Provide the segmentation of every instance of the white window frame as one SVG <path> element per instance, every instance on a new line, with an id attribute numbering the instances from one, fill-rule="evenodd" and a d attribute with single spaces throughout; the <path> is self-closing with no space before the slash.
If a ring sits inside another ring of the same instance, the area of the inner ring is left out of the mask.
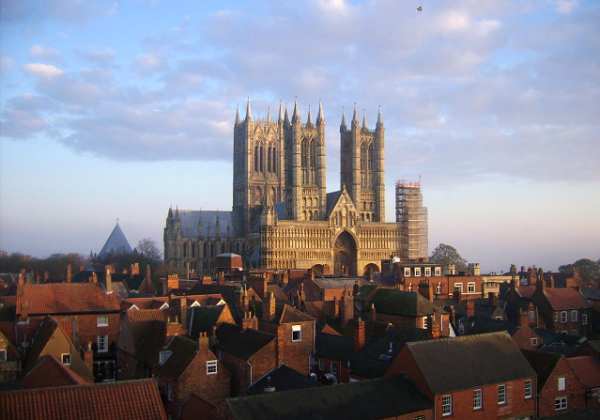
<path id="1" fill-rule="evenodd" d="M 111 382 L 116 380 L 116 366 L 115 361 L 111 360 L 106 360 L 108 361 L 103 361 L 93 362 L 94 375 L 96 375 L 96 372 L 100 370 L 100 369 L 104 364 L 105 372 L 109 372 L 113 373 L 111 377 L 105 377 L 102 382 Z M 157 386 L 158 384 L 158 379 L 156 376 Z"/>
<path id="2" fill-rule="evenodd" d="M 405 267 L 404 270 L 404 277 L 411 277 L 411 272 L 410 267 Z"/>
<path id="3" fill-rule="evenodd" d="M 431 277 L 431 267 L 425 267 L 424 269 L 424 273 L 425 277 Z"/>
<path id="4" fill-rule="evenodd" d="M 559 397 L 555 398 L 555 411 L 557 411 L 564 410 L 568 408 L 568 400 L 566 396 L 564 397 Z"/>
<path id="5" fill-rule="evenodd" d="M 467 292 L 470 293 L 475 293 L 476 289 L 476 283 L 474 282 L 468 282 L 467 285 Z"/>
<path id="6" fill-rule="evenodd" d="M 562 391 L 566 390 L 566 378 L 564 375 L 563 377 L 559 377 L 557 383 L 557 389 L 558 391 Z"/>
<path id="7" fill-rule="evenodd" d="M 530 340 L 530 345 L 533 347 L 538 345 L 538 338 L 536 337 L 531 337 Z"/>
<path id="8" fill-rule="evenodd" d="M 533 381 L 530 379 L 529 379 L 525 381 L 524 388 L 524 395 L 525 399 L 531 399 L 533 396 Z"/>
<path id="9" fill-rule="evenodd" d="M 459 289 L 459 290 L 462 294 L 463 290 L 463 283 L 461 282 L 457 282 L 459 283 L 454 283 L 454 288 L 453 290 Z"/>
<path id="10" fill-rule="evenodd" d="M 302 330 L 301 325 L 293 325 L 292 328 L 292 342 L 298 342 L 302 341 Z"/>
<path id="11" fill-rule="evenodd" d="M 451 416 L 452 414 L 452 395 L 451 394 L 442 396 L 442 416 Z"/>
<path id="12" fill-rule="evenodd" d="M 566 323 L 568 320 L 567 311 L 562 311 L 561 314 L 561 323 Z"/>
<path id="13" fill-rule="evenodd" d="M 319 359 L 318 364 L 319 369 L 320 371 L 324 371 L 325 367 L 325 360 L 323 359 Z"/>
<path id="14" fill-rule="evenodd" d="M 571 322 L 577 322 L 578 320 L 578 311 L 576 310 L 572 310 L 571 313 Z"/>
<path id="15" fill-rule="evenodd" d="M 436 277 L 440 277 L 441 275 L 441 267 L 435 267 L 434 272 Z"/>
<path id="16" fill-rule="evenodd" d="M 419 267 L 415 267 L 414 270 L 414 276 L 416 277 L 420 277 L 421 275 L 421 268 Z"/>
<path id="17" fill-rule="evenodd" d="M 62 353 L 61 356 L 61 363 L 64 365 L 69 366 L 71 363 L 71 354 L 69 353 Z"/>
<path id="18" fill-rule="evenodd" d="M 101 315 L 97 317 L 97 325 L 98 327 L 102 327 L 109 326 L 109 322 L 108 317 L 107 315 Z"/>
<path id="19" fill-rule="evenodd" d="M 482 409 L 482 400 L 483 396 L 482 389 L 475 389 L 473 392 L 473 410 L 478 410 Z"/>
<path id="20" fill-rule="evenodd" d="M 7 349 L 0 349 L 0 362 L 4 362 L 7 361 Z"/>
<path id="21" fill-rule="evenodd" d="M 208 375 L 217 374 L 218 372 L 218 361 L 216 360 L 209 360 L 211 361 L 206 361 L 206 374 Z"/>
<path id="22" fill-rule="evenodd" d="M 426 315 L 425 317 L 424 315 L 422 324 L 424 329 L 427 329 L 428 327 L 428 319 Z"/>
<path id="23" fill-rule="evenodd" d="M 97 336 L 97 341 L 98 353 L 104 353 L 108 352 L 108 335 L 106 334 L 102 334 Z"/>
<path id="24" fill-rule="evenodd" d="M 440 294 L 442 293 L 443 289 L 442 283 L 440 282 L 439 281 L 437 288 L 437 293 Z"/>
<path id="25" fill-rule="evenodd" d="M 333 374 L 337 374 L 337 363 L 336 361 L 332 361 L 330 364 L 330 372 Z"/>
<path id="26" fill-rule="evenodd" d="M 530 312 L 529 310 L 529 319 L 535 319 L 535 311 L 531 310 Z"/>
<path id="27" fill-rule="evenodd" d="M 506 384 L 503 384 L 498 386 L 498 405 L 505 405 L 507 400 L 507 394 L 506 396 L 507 391 L 507 387 Z"/>
<path id="28" fill-rule="evenodd" d="M 587 325 L 588 322 L 588 318 L 587 314 L 582 314 L 582 325 Z"/>

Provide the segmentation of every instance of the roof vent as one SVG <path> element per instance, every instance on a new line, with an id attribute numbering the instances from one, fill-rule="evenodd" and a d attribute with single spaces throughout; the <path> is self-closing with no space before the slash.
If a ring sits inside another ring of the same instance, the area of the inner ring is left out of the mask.
<path id="1" fill-rule="evenodd" d="M 264 392 L 267 393 L 272 393 L 276 391 L 276 389 L 271 383 L 271 377 L 267 377 L 267 381 L 268 383 L 266 387 L 264 388 Z"/>
<path id="2" fill-rule="evenodd" d="M 172 353 L 171 351 L 166 350 L 164 351 L 160 351 L 159 356 L 159 364 L 162 365 L 166 362 Z"/>

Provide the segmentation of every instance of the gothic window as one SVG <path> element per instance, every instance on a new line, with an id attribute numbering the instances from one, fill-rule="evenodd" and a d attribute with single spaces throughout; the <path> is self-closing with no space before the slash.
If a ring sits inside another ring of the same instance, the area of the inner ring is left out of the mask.
<path id="1" fill-rule="evenodd" d="M 277 163 L 276 165 L 277 159 L 277 152 L 275 147 L 273 147 L 272 150 L 272 172 L 277 172 Z"/>
<path id="2" fill-rule="evenodd" d="M 260 172 L 264 172 L 263 159 L 263 147 L 261 143 L 259 151 L 260 157 Z"/>
<path id="3" fill-rule="evenodd" d="M 187 257 L 188 245 L 189 244 L 185 243 L 183 245 L 183 256 L 184 258 Z"/>
<path id="4" fill-rule="evenodd" d="M 254 161 L 254 170 L 255 172 L 259 172 L 260 158 L 260 148 L 258 144 L 255 146 Z"/>
<path id="5" fill-rule="evenodd" d="M 192 257 L 195 258 L 196 256 L 196 244 L 194 243 L 192 243 L 191 254 L 192 252 Z"/>
<path id="6" fill-rule="evenodd" d="M 267 156 L 267 171 L 270 172 L 272 171 L 272 148 L 269 144 Z"/>

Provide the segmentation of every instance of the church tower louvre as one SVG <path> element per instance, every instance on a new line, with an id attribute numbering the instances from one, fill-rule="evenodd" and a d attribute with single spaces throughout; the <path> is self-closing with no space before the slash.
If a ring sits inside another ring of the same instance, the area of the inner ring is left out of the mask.
<path id="1" fill-rule="evenodd" d="M 281 103 L 278 121 L 272 121 L 269 109 L 266 119 L 252 119 L 250 99 L 248 98 L 245 120 L 240 119 L 238 107 L 234 129 L 233 209 L 233 235 L 239 237 L 246 236 L 253 228 L 262 210 L 262 198 L 264 194 L 268 194 L 272 202 L 282 202 L 283 180 L 283 122 L 282 107 Z"/>
<path id="2" fill-rule="evenodd" d="M 284 123 L 285 137 L 285 167 L 286 171 L 285 180 L 285 216 L 286 220 L 305 221 L 312 221 L 325 220 L 327 207 L 326 196 L 326 170 L 325 147 L 325 122 L 321 102 L 319 102 L 319 108 L 315 125 L 310 106 L 306 124 L 302 124 L 297 101 L 296 98 L 291 124 L 287 119 L 287 109 Z"/>
<path id="3" fill-rule="evenodd" d="M 360 214 L 363 222 L 385 222 L 385 132 L 380 108 L 376 125 L 374 131 L 368 128 L 366 114 L 364 114 L 362 128 L 359 122 L 356 103 L 350 128 L 347 125 L 344 111 L 340 128 L 341 138 L 341 186 L 346 188 Z"/>

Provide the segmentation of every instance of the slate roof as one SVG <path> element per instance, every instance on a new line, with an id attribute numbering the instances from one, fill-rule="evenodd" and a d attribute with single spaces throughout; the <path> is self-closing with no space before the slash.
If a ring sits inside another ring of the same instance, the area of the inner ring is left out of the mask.
<path id="1" fill-rule="evenodd" d="M 591 300 L 596 300 L 596 301 L 600 300 L 600 289 L 585 288 L 581 288 L 581 292 L 588 301 Z"/>
<path id="2" fill-rule="evenodd" d="M 114 293 L 106 293 L 102 285 L 95 283 L 51 283 L 53 284 L 29 285 L 19 285 L 17 291 L 17 300 L 16 313 L 20 316 L 23 301 L 29 302 L 29 315 L 40 314 L 54 314 L 77 313 L 91 312 L 98 313 L 119 311 L 119 304 Z"/>
<path id="3" fill-rule="evenodd" d="M 189 308 L 188 315 L 189 325 L 188 329 L 190 336 L 194 340 L 198 338 L 200 332 L 211 332 L 213 326 L 216 326 L 217 322 L 223 311 L 225 305 L 221 305 L 217 306 L 198 306 Z"/>
<path id="4" fill-rule="evenodd" d="M 303 374 L 291 368 L 284 364 L 282 364 L 273 369 L 255 382 L 245 390 L 245 395 L 255 395 L 274 391 L 265 391 L 265 388 L 269 387 L 273 387 L 276 392 L 325 386 L 311 377 Z"/>
<path id="5" fill-rule="evenodd" d="M 174 379 L 179 378 L 185 371 L 198 353 L 198 342 L 176 335 L 170 339 L 166 346 L 162 347 L 162 343 L 158 343 L 158 346 L 154 345 L 157 341 L 152 341 L 149 345 L 153 346 L 153 351 L 143 359 L 155 369 Z M 171 351 L 172 353 L 168 359 L 162 364 L 159 363 L 160 351 Z"/>
<path id="6" fill-rule="evenodd" d="M 569 288 L 546 288 L 544 293 L 548 300 L 554 310 L 564 310 L 582 308 L 590 307 L 588 303 L 580 292 L 575 289 Z"/>
<path id="7" fill-rule="evenodd" d="M 433 394 L 442 394 L 525 378 L 534 377 L 535 373 L 516 344 L 506 332 L 493 333 L 407 343 L 406 347 L 415 360 Z"/>
<path id="8" fill-rule="evenodd" d="M 555 353 L 534 351 L 522 349 L 521 350 L 525 357 L 538 376 L 537 387 L 539 393 L 543 390 L 548 380 L 564 355 Z"/>
<path id="9" fill-rule="evenodd" d="M 281 324 L 311 321 L 315 321 L 315 319 L 308 315 L 286 304 L 282 304 L 276 303 L 275 308 L 275 314 L 273 318 L 270 322 L 276 324 Z M 262 302 L 250 301 L 249 305 L 257 318 L 262 321 L 263 306 Z"/>
<path id="10" fill-rule="evenodd" d="M 567 334 L 551 332 L 540 328 L 534 328 L 534 330 L 542 339 L 542 345 L 538 351 L 559 353 L 568 356 L 579 348 L 583 342 L 587 341 L 586 337 L 573 336 Z"/>
<path id="11" fill-rule="evenodd" d="M 128 254 L 132 252 L 132 249 L 118 223 L 117 223 L 103 247 L 98 255 L 99 257 L 103 257 L 107 255 L 112 251 L 115 255 L 119 255 L 123 253 Z"/>
<path id="12" fill-rule="evenodd" d="M 118 345 L 119 348 L 135 355 L 137 349 L 141 343 L 149 327 L 153 321 L 168 321 L 168 313 L 164 310 L 128 310 L 126 313 L 122 332 L 119 336 Z"/>
<path id="13" fill-rule="evenodd" d="M 217 345 L 221 350 L 247 360 L 252 356 L 276 339 L 276 335 L 248 328 L 243 329 L 239 326 L 227 323 L 223 323 L 217 328 L 216 333 L 218 341 Z"/>
<path id="14" fill-rule="evenodd" d="M 381 339 L 373 343 L 368 344 L 350 360 L 351 374 L 365 378 L 374 378 L 383 377 L 403 347 L 404 343 L 385 339 Z"/>
<path id="15" fill-rule="evenodd" d="M 22 382 L 25 388 L 43 388 L 59 386 L 78 385 L 84 385 L 89 383 L 79 375 L 60 362 L 53 355 L 46 355 L 39 359 L 34 367 L 23 377 Z"/>
<path id="16" fill-rule="evenodd" d="M 334 386 L 308 388 L 235 398 L 226 399 L 226 403 L 236 420 L 267 419 L 304 420 L 309 419 L 328 420 L 366 420 L 387 418 L 424 410 L 431 410 L 433 405 L 415 386 L 412 382 L 402 375 L 396 375 L 378 379 L 362 381 Z"/>
<path id="17" fill-rule="evenodd" d="M 512 337 L 519 329 L 518 325 L 512 322 L 485 318 L 469 317 L 464 323 L 465 334 L 470 335 L 487 333 L 505 331 L 509 333 Z"/>
<path id="18" fill-rule="evenodd" d="M 417 292 L 410 292 L 393 289 L 380 289 L 376 290 L 375 294 L 371 300 L 369 306 L 374 305 L 377 313 L 381 313 L 413 317 L 427 316 L 433 313 L 436 307 L 434 304 Z"/>
<path id="19" fill-rule="evenodd" d="M 349 361 L 354 355 L 354 339 L 352 338 L 334 335 L 321 332 L 316 334 L 315 345 L 315 356 L 338 360 L 344 362 Z"/>
<path id="20" fill-rule="evenodd" d="M 596 388 L 600 387 L 600 361 L 592 356 L 580 356 L 567 359 L 572 368 L 583 383 L 589 388 Z"/>
<path id="21" fill-rule="evenodd" d="M 128 420 L 148 420 L 152 419 L 167 420 L 157 387 L 153 378 L 131 381 L 122 381 L 29 390 L 25 390 L 0 393 L 0 418 L 16 420 L 60 419 L 65 420 L 111 420 L 115 419 Z"/>
<path id="22" fill-rule="evenodd" d="M 178 210 L 179 218 L 180 216 L 183 237 L 198 237 L 198 227 L 201 213 L 203 229 L 203 237 L 216 237 L 216 222 L 218 216 L 220 228 L 220 237 L 227 237 L 227 226 L 230 226 L 230 234 L 233 235 L 232 211 L 218 211 L 204 210 L 200 211 L 190 210 Z"/>

